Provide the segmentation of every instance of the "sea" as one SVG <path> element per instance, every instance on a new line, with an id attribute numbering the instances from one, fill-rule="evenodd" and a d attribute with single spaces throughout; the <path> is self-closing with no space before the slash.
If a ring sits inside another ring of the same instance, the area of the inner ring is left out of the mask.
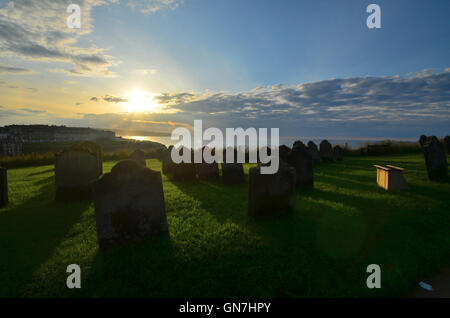
<path id="1" fill-rule="evenodd" d="M 279 145 L 286 145 L 291 147 L 295 141 L 300 140 L 306 144 L 308 141 L 312 140 L 318 147 L 322 140 L 327 139 L 331 144 L 336 145 L 346 146 L 351 149 L 355 149 L 365 145 L 366 144 L 372 144 L 386 140 L 408 142 L 417 142 L 417 138 L 407 138 L 385 137 L 315 137 L 293 136 L 280 136 Z M 163 144 L 167 147 L 171 145 L 175 145 L 178 141 L 176 140 L 172 140 L 170 136 L 127 136 L 119 136 L 125 139 L 132 139 L 142 141 L 150 141 L 157 142 Z M 256 145 L 249 145 L 250 148 Z M 206 145 L 209 142 L 205 142 Z"/>

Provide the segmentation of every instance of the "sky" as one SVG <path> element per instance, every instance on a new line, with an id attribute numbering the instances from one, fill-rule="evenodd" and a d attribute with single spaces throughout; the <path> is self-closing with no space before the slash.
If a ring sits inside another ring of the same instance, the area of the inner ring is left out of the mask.
<path id="1" fill-rule="evenodd" d="M 178 126 L 191 127 L 195 119 L 202 119 L 204 127 L 280 128 L 280 135 L 289 136 L 411 138 L 422 134 L 443 136 L 450 134 L 450 2 L 446 0 L 421 1 L 303 0 L 119 0 L 0 0 L 0 125 L 41 123 L 87 127 L 167 132 Z M 381 29 L 368 29 L 366 7 L 373 2 L 381 7 Z M 81 29 L 67 27 L 67 7 L 72 2 L 81 7 Z"/>

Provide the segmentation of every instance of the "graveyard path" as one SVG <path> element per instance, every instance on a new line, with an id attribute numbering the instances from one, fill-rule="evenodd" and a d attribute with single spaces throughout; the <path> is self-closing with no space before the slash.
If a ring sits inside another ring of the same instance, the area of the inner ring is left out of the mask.
<path id="1" fill-rule="evenodd" d="M 438 275 L 428 280 L 424 280 L 425 283 L 429 284 L 433 287 L 433 291 L 428 291 L 418 286 L 417 290 L 409 297 L 414 298 L 450 298 L 450 268 L 447 268 L 442 272 Z"/>

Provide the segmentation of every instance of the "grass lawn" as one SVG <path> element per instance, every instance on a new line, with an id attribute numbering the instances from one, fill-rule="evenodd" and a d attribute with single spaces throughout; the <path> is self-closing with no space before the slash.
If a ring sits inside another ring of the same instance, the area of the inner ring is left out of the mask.
<path id="1" fill-rule="evenodd" d="M 315 168 L 315 189 L 298 193 L 295 211 L 278 219 L 254 221 L 247 216 L 248 185 L 228 186 L 218 182 L 175 183 L 162 176 L 170 237 L 158 237 L 137 244 L 98 253 L 93 203 L 62 204 L 54 202 L 54 178 L 53 165 L 8 170 L 10 205 L 0 210 L 0 297 L 102 297 L 106 296 L 203 297 L 343 297 L 408 296 L 418 282 L 436 274 L 450 264 L 450 183 L 428 182 L 422 153 L 384 157 L 348 157 L 342 163 L 323 164 Z M 405 177 L 412 189 L 407 192 L 388 192 L 376 186 L 376 171 L 372 164 L 391 164 L 405 168 Z M 66 266 L 74 262 L 82 268 L 82 288 L 75 290 L 66 289 Z M 366 266 L 373 263 L 381 265 L 381 289 L 369 290 L 366 286 Z M 152 169 L 161 170 L 161 163 L 156 160 L 147 160 Z M 116 162 L 104 162 L 105 172 L 109 171 Z"/>

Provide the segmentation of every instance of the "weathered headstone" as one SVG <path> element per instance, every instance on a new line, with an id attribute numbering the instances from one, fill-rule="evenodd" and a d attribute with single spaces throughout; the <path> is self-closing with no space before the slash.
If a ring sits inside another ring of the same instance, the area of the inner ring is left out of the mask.
<path id="1" fill-rule="evenodd" d="M 166 218 L 161 173 L 145 167 L 132 160 L 126 160 L 120 162 L 113 167 L 110 173 L 105 174 L 102 178 L 94 183 L 93 188 L 96 224 L 99 247 L 102 250 L 109 247 L 116 246 L 131 242 L 139 241 L 152 236 L 163 234 L 168 234 L 168 226 Z"/>
<path id="2" fill-rule="evenodd" d="M 334 160 L 338 161 L 342 161 L 343 159 L 343 152 L 342 148 L 338 145 L 337 145 L 333 148 Z"/>
<path id="3" fill-rule="evenodd" d="M 145 153 L 141 150 L 140 149 L 135 149 L 131 155 L 131 160 L 133 160 L 140 164 L 141 165 L 145 167 L 146 165 Z"/>
<path id="4" fill-rule="evenodd" d="M 292 211 L 295 205 L 296 189 L 295 183 L 296 181 L 296 173 L 295 169 L 282 161 L 281 160 L 278 172 L 274 174 L 260 174 L 260 166 L 251 168 L 249 172 L 249 188 L 248 209 L 248 213 L 250 217 L 267 216 L 277 216 L 285 212 Z"/>
<path id="5" fill-rule="evenodd" d="M 306 146 L 301 142 L 296 142 L 293 147 L 290 153 L 289 158 L 289 163 L 295 168 L 296 172 L 296 185 L 297 189 L 312 187 L 314 183 L 313 162 L 312 157 Z"/>
<path id="6" fill-rule="evenodd" d="M 8 204 L 8 190 L 7 173 L 7 169 L 0 167 L 0 209 Z"/>
<path id="7" fill-rule="evenodd" d="M 313 141 L 309 141 L 307 145 L 308 145 L 308 149 L 311 155 L 313 161 L 313 165 L 316 165 L 320 163 L 320 154 L 317 146 Z"/>
<path id="8" fill-rule="evenodd" d="M 320 151 L 320 156 L 323 162 L 332 162 L 334 157 L 332 147 L 330 143 L 326 140 L 323 140 L 320 144 L 320 148 L 319 153 Z"/>
<path id="9" fill-rule="evenodd" d="M 96 181 L 101 174 L 99 160 L 97 154 L 89 151 L 88 149 L 75 147 L 63 151 L 55 156 L 55 180 L 56 194 L 55 198 L 59 201 L 64 200 L 80 200 L 91 199 L 91 186 L 92 182 Z"/>
<path id="10" fill-rule="evenodd" d="M 86 151 L 91 153 L 95 155 L 97 160 L 97 163 L 99 167 L 99 176 L 103 174 L 103 154 L 102 149 L 100 145 L 94 142 L 90 141 L 81 141 L 83 142 L 78 142 L 72 146 L 71 145 L 70 149 L 75 150 Z"/>
<path id="11" fill-rule="evenodd" d="M 279 148 L 279 155 L 280 161 L 286 162 L 287 164 L 288 160 L 289 154 L 291 150 L 292 149 L 285 145 L 281 145 Z"/>
<path id="12" fill-rule="evenodd" d="M 444 139 L 445 148 L 446 148 L 448 154 L 450 154 L 450 136 L 446 136 Z"/>
<path id="13" fill-rule="evenodd" d="M 432 180 L 445 180 L 447 177 L 447 163 L 446 156 L 443 145 L 439 141 L 435 136 L 430 136 L 432 137 L 427 137 L 427 139 L 423 146 L 423 150 L 429 179 Z"/>
<path id="14" fill-rule="evenodd" d="M 224 182 L 230 184 L 236 184 L 245 182 L 245 176 L 242 163 L 223 163 L 221 164 L 222 168 L 222 177 Z"/>

